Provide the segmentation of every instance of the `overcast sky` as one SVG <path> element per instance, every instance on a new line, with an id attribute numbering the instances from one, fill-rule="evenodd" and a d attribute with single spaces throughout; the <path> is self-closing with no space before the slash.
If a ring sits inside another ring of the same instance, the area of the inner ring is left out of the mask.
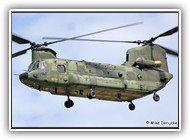
<path id="1" fill-rule="evenodd" d="M 161 98 L 159 102 L 154 102 L 151 95 L 132 101 L 137 106 L 133 112 L 128 109 L 128 102 L 119 102 L 103 101 L 95 99 L 89 100 L 86 98 L 82 98 L 70 97 L 74 101 L 74 105 L 72 108 L 68 109 L 64 107 L 64 103 L 68 98 L 65 96 L 56 96 L 49 93 L 32 89 L 24 85 L 19 81 L 19 77 L 13 74 L 19 74 L 25 72 L 31 62 L 31 52 L 29 51 L 25 55 L 12 59 L 12 126 L 15 127 L 174 127 L 178 125 L 151 125 L 146 123 L 147 121 L 168 122 L 178 122 L 178 58 L 170 55 L 167 55 L 168 64 L 170 73 L 172 73 L 174 77 L 163 89 L 157 92 Z M 62 37 L 72 37 L 100 30 L 137 22 L 142 21 L 145 23 L 143 24 L 90 36 L 84 38 L 119 40 L 142 40 L 151 38 L 178 25 L 178 13 L 141 13 L 135 12 L 137 13 L 12 13 L 12 32 L 33 42 L 42 43 L 48 40 L 44 40 L 41 38 L 45 36 Z M 139 46 L 135 44 L 90 42 L 72 41 L 65 41 L 67 42 L 58 43 L 50 46 L 57 52 L 57 58 L 59 58 L 90 61 L 102 63 L 117 64 L 117 65 L 122 64 L 125 60 L 127 49 Z M 176 33 L 171 36 L 158 39 L 154 42 L 168 48 L 178 51 L 178 33 Z M 29 47 L 28 45 L 20 45 L 12 42 L 12 51 L 13 53 Z"/>

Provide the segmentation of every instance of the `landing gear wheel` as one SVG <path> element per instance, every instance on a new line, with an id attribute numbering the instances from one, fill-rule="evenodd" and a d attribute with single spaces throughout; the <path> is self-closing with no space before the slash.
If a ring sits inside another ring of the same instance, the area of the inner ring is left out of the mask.
<path id="1" fill-rule="evenodd" d="M 73 107 L 74 103 L 71 99 L 70 100 L 68 95 L 68 99 L 69 100 L 65 101 L 65 107 L 68 108 Z"/>
<path id="2" fill-rule="evenodd" d="M 135 105 L 131 102 L 129 105 L 129 109 L 132 111 L 135 109 Z"/>
<path id="3" fill-rule="evenodd" d="M 64 102 L 66 103 L 64 104 L 66 108 L 68 108 L 73 107 L 74 103 L 72 100 L 68 100 Z"/>
<path id="4" fill-rule="evenodd" d="M 158 94 L 154 94 L 153 97 L 154 101 L 158 102 L 160 100 L 160 96 Z"/>
<path id="5" fill-rule="evenodd" d="M 90 99 L 95 98 L 96 97 L 96 93 L 94 91 L 93 92 L 91 88 L 89 93 L 88 91 L 87 97 Z"/>

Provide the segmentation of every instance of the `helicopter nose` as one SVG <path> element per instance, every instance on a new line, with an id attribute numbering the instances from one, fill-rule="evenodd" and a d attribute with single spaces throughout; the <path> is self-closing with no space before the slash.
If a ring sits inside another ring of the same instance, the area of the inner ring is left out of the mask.
<path id="1" fill-rule="evenodd" d="M 28 78 L 28 73 L 25 72 L 25 73 L 20 74 L 19 76 L 20 80 L 27 80 Z"/>

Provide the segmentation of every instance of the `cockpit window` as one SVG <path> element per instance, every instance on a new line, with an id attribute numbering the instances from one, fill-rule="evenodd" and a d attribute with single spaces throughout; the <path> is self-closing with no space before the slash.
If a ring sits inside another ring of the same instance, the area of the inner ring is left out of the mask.
<path id="1" fill-rule="evenodd" d="M 28 68 L 28 71 L 31 71 L 33 67 L 33 63 L 31 63 Z"/>
<path id="2" fill-rule="evenodd" d="M 30 71 L 39 69 L 44 70 L 46 67 L 46 65 L 44 61 L 40 61 L 42 62 L 37 62 L 30 64 L 29 68 L 27 69 Z"/>
<path id="3" fill-rule="evenodd" d="M 66 71 L 66 69 L 64 65 L 57 65 L 57 71 L 61 73 L 65 73 Z"/>
<path id="4" fill-rule="evenodd" d="M 34 64 L 33 69 L 34 70 L 38 69 L 39 67 L 39 62 L 38 62 Z"/>
<path id="5" fill-rule="evenodd" d="M 44 62 L 42 62 L 41 65 L 40 69 L 44 70 L 46 66 Z"/>

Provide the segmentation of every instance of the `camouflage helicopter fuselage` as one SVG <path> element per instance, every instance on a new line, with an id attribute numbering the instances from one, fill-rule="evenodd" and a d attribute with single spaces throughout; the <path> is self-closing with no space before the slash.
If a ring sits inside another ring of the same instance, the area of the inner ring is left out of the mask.
<path id="1" fill-rule="evenodd" d="M 61 59 L 56 58 L 56 54 L 53 50 L 49 49 L 41 48 L 32 51 L 33 55 L 32 62 L 27 72 L 20 75 L 21 82 L 30 87 L 35 89 L 49 92 L 56 95 L 61 95 L 82 97 L 95 98 L 102 100 L 117 101 L 127 101 L 131 102 L 132 100 L 137 99 L 155 92 L 163 88 L 170 81 L 173 76 L 168 71 L 165 50 L 159 46 L 154 45 L 154 47 L 148 46 L 139 47 L 127 50 L 127 59 L 125 63 L 121 65 L 117 65 L 97 63 L 92 62 L 80 61 Z M 93 93 L 90 96 L 89 93 Z"/>

